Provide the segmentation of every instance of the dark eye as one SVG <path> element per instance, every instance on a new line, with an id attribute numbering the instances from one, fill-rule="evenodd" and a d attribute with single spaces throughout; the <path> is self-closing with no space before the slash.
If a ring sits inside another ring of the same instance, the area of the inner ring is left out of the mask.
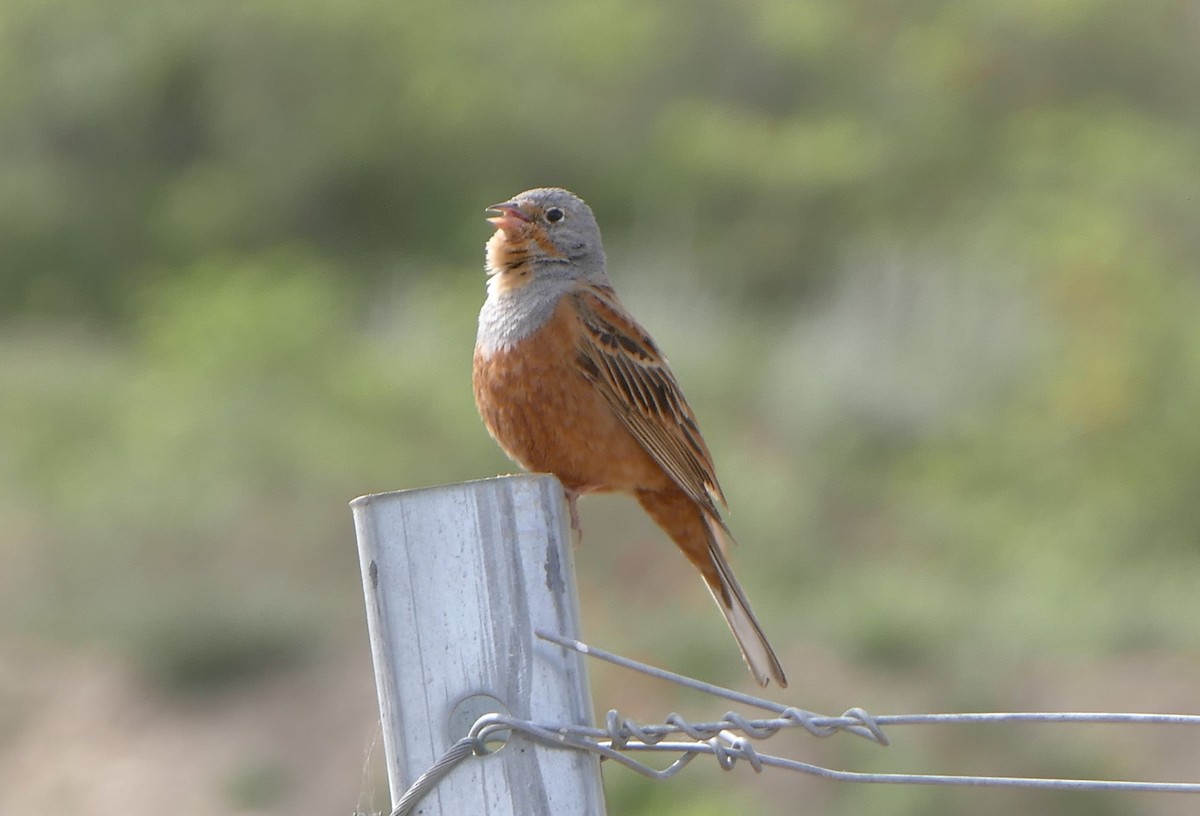
<path id="1" fill-rule="evenodd" d="M 551 207 L 545 211 L 545 217 L 548 222 L 552 224 L 559 222 L 565 217 L 565 213 L 561 208 L 555 207 Z"/>

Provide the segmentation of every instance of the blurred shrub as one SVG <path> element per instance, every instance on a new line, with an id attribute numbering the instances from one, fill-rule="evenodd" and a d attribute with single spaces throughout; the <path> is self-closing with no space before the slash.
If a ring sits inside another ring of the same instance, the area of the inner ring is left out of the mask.
<path id="1" fill-rule="evenodd" d="M 59 337 L 54 345 L 35 343 L 36 334 L 12 336 L 1 348 L 0 367 L 9 386 L 0 401 L 0 474 L 16 536 L 0 540 L 0 553 L 13 562 L 10 604 L 32 625 L 126 638 L 164 667 L 163 676 L 236 672 L 236 664 L 292 654 L 294 633 L 276 631 L 269 617 L 228 627 L 232 612 L 208 619 L 186 611 L 200 589 L 237 598 L 245 592 L 285 609 L 304 630 L 338 625 L 318 614 L 331 597 L 358 589 L 346 501 L 361 493 L 464 478 L 464 463 L 489 445 L 471 405 L 469 375 L 474 304 L 460 303 L 461 288 L 447 289 L 442 308 L 434 298 L 397 298 L 366 321 L 328 264 L 302 253 L 287 251 L 203 262 L 168 274 L 137 294 L 137 315 L 123 338 Z M 18 565 L 27 560 L 53 591 L 20 581 Z M 465 333 L 456 339 L 445 332 L 458 321 Z M 194 638 L 179 637 L 190 624 Z"/>
<path id="2" fill-rule="evenodd" d="M 337 262 L 344 284 L 358 290 L 389 278 L 397 257 L 463 261 L 462 247 L 478 245 L 478 209 L 523 187 L 554 182 L 577 188 L 599 209 L 609 232 L 689 253 L 700 274 L 729 295 L 762 308 L 815 290 L 864 239 L 904 243 L 949 235 L 961 240 L 1017 219 L 1002 248 L 1007 254 L 1050 234 L 1098 234 L 1055 200 L 1085 201 L 1117 217 L 1094 227 L 1125 222 L 1178 263 L 1200 258 L 1192 190 L 1200 173 L 1200 66 L 1189 7 L 1167 0 L 989 4 L 934 0 L 900 5 L 714 0 L 639 5 L 620 0 L 554 6 L 523 0 L 492 7 L 456 0 L 433 8 L 368 0 L 338 4 L 117 1 L 85 7 L 59 1 L 7 3 L 0 13 L 0 152 L 0 308 L 120 315 L 137 282 L 212 255 L 301 245 Z"/>

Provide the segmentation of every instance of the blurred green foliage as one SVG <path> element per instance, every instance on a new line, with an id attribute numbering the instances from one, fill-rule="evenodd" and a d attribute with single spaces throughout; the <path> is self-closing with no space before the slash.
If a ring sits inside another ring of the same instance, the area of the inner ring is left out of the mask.
<path id="1" fill-rule="evenodd" d="M 347 499 L 366 492 L 481 477 L 509 469 L 473 416 L 468 367 L 482 283 L 483 207 L 528 187 L 559 183 L 585 196 L 601 218 L 616 286 L 666 349 L 703 423 L 732 503 L 738 566 L 807 708 L 1013 708 L 1029 672 L 1197 653 L 1200 450 L 1200 20 L 1193 3 L 1102 0 L 851 2 L 793 0 L 542 3 L 227 2 L 11 0 L 0 8 L 0 609 L 6 637 L 118 645 L 170 690 L 230 685 L 252 674 L 327 659 L 326 645 L 363 634 Z M 584 507 L 589 539 L 579 552 L 589 638 L 719 682 L 745 682 L 730 641 L 692 576 L 631 504 L 600 500 Z M 1049 812 L 1119 812 L 1094 800 L 821 787 L 820 812 L 870 814 Z M 729 809 L 728 786 L 657 787 L 610 772 L 613 813 L 697 813 Z M 1146 775 L 1135 759 L 1067 749 L 1001 772 Z M 292 768 L 234 774 L 225 795 L 247 807 L 269 806 Z M 969 753 L 1002 767 L 1007 756 L 949 735 L 915 752 L 934 771 Z M 643 718 L 662 717 L 668 694 L 626 696 L 616 680 L 594 692 L 600 706 L 648 701 Z M 797 779 L 771 787 L 761 812 L 792 813 Z M 858 678 L 842 682 L 808 666 L 814 651 Z M 830 761 L 888 763 L 850 747 Z"/>

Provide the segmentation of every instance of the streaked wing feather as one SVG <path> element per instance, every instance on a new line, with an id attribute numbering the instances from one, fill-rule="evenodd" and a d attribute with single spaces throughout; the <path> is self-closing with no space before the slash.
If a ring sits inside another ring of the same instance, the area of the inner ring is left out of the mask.
<path id="1" fill-rule="evenodd" d="M 682 490 L 723 526 L 716 503 L 724 501 L 709 451 L 700 433 L 694 416 L 665 360 L 647 333 L 626 314 L 610 287 L 591 286 L 574 294 L 584 328 L 577 357 L 582 373 L 594 384 L 629 431 Z"/>

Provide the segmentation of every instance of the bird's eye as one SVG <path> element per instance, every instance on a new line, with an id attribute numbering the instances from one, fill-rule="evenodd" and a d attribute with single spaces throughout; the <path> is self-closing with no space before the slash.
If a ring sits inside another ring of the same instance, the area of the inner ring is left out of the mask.
<path id="1" fill-rule="evenodd" d="M 561 208 L 555 207 L 545 210 L 545 217 L 548 222 L 552 224 L 559 222 L 566 216 L 564 212 Z"/>

